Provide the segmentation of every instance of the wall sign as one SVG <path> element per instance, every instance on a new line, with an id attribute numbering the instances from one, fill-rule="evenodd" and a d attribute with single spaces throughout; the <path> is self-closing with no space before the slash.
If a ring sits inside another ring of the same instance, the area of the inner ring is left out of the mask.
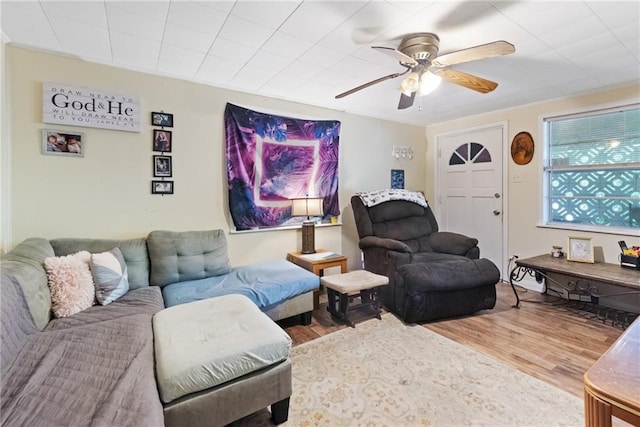
<path id="1" fill-rule="evenodd" d="M 43 122 L 75 126 L 90 127 L 135 132 L 140 132 L 139 127 L 140 106 L 138 97 L 129 95 L 116 94 L 102 90 L 71 86 L 62 84 L 45 82 L 43 86 Z"/>

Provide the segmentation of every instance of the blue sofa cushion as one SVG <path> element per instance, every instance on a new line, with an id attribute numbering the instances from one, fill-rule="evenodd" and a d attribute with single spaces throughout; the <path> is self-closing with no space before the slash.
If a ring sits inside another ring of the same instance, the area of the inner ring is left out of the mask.
<path id="1" fill-rule="evenodd" d="M 312 273 L 288 261 L 281 259 L 270 261 L 232 268 L 228 274 L 197 280 L 185 281 L 168 285 L 163 288 L 163 296 L 167 307 L 229 294 L 241 294 L 246 296 L 250 299 L 263 311 L 270 309 L 271 307 L 288 299 L 319 288 L 319 277 Z"/>

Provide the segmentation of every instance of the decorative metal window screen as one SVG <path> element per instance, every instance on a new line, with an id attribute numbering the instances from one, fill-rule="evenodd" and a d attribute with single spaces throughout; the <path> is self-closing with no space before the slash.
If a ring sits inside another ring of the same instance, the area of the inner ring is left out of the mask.
<path id="1" fill-rule="evenodd" d="M 545 182 L 548 186 L 545 203 L 547 223 L 561 223 L 603 227 L 640 228 L 640 108 L 636 105 L 630 107 L 576 116 L 545 119 L 545 126 L 548 157 L 545 169 Z"/>

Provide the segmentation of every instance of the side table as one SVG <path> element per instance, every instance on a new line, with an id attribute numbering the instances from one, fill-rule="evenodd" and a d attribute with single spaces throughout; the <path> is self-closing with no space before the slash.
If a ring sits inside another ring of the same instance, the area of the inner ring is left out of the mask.
<path id="1" fill-rule="evenodd" d="M 584 375 L 585 427 L 612 427 L 612 416 L 619 418 L 632 425 L 640 426 L 640 371 L 638 363 L 638 356 L 640 352 L 640 319 L 635 321 Z"/>
<path id="2" fill-rule="evenodd" d="M 289 252 L 286 257 L 287 260 L 321 277 L 324 275 L 324 269 L 335 267 L 340 267 L 342 275 L 348 271 L 347 262 L 348 258 L 342 255 L 327 251 L 323 249 L 317 249 L 315 254 L 304 255 L 299 252 Z M 317 309 L 319 305 L 319 291 L 314 291 L 314 309 Z M 328 252 L 332 255 L 322 259 L 322 254 Z"/>

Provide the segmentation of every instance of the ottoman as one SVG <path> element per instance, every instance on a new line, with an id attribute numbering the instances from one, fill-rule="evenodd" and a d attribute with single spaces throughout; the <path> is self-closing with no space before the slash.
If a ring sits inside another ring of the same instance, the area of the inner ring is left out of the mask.
<path id="1" fill-rule="evenodd" d="M 395 312 L 399 314 L 406 323 L 415 323 L 472 314 L 481 310 L 494 308 L 496 300 L 496 285 L 500 279 L 500 272 L 493 262 L 487 259 L 457 259 L 407 264 L 398 267 L 395 278 L 396 285 L 394 289 L 396 305 Z"/>
<path id="2" fill-rule="evenodd" d="M 155 359 L 158 388 L 164 407 L 165 422 L 166 426 L 224 425 L 271 405 L 273 422 L 277 424 L 287 421 L 291 383 L 291 365 L 288 357 L 291 346 L 291 339 L 279 326 L 257 308 L 253 302 L 243 295 L 233 294 L 174 306 L 156 313 L 153 319 Z"/>
<path id="3" fill-rule="evenodd" d="M 342 320 L 350 326 L 355 328 L 355 324 L 347 317 L 348 310 L 358 309 L 362 307 L 371 307 L 374 311 L 373 317 L 380 319 L 379 287 L 389 284 L 388 277 L 369 272 L 365 270 L 357 270 L 350 272 L 337 275 L 325 276 L 321 278 L 321 282 L 327 289 L 328 302 L 327 309 L 333 316 Z M 360 304 L 355 306 L 349 306 L 354 299 L 360 297 Z"/>

